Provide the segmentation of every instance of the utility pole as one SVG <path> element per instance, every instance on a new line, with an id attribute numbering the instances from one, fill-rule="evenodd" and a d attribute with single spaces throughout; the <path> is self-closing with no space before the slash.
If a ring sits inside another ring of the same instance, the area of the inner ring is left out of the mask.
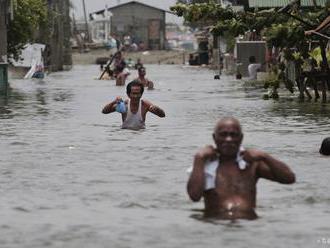
<path id="1" fill-rule="evenodd" d="M 70 69 L 72 62 L 71 44 L 70 41 L 71 33 L 70 18 L 69 14 L 70 6 L 69 0 L 48 0 L 48 13 L 59 13 L 58 15 L 50 14 L 48 19 L 49 25 L 48 30 L 41 30 L 41 40 L 46 44 L 45 59 L 45 65 L 48 69 L 49 73 L 50 72 L 60 71 L 64 69 Z"/>
<path id="2" fill-rule="evenodd" d="M 7 61 L 7 34 L 8 14 L 8 8 L 9 2 L 6 0 L 0 0 L 0 34 L 1 32 L 0 41 L 0 62 L 6 63 Z"/>
<path id="3" fill-rule="evenodd" d="M 214 65 L 217 71 L 217 74 L 215 74 L 214 79 L 220 79 L 220 76 L 222 72 L 221 69 L 221 57 L 222 57 L 221 53 L 221 49 L 220 42 L 221 38 L 222 37 L 213 35 L 213 55 L 212 53 L 213 59 L 213 67 Z M 223 0 L 217 0 L 217 3 L 223 7 Z"/>
<path id="4" fill-rule="evenodd" d="M 0 53 L 0 93 L 7 93 L 8 85 L 7 58 L 7 27 L 9 20 L 9 14 L 8 16 L 10 6 L 12 7 L 9 0 L 0 0 Z"/>
<path id="5" fill-rule="evenodd" d="M 67 70 L 72 68 L 72 51 L 70 39 L 72 35 L 71 29 L 70 10 L 70 0 L 65 0 L 64 2 L 63 11 L 65 14 L 64 13 L 63 29 L 64 33 L 63 38 L 63 68 Z"/>
<path id="6" fill-rule="evenodd" d="M 89 29 L 88 27 L 87 16 L 86 11 L 85 0 L 82 0 L 84 14 L 85 24 L 85 28 L 87 33 L 86 34 L 86 38 L 89 43 L 90 41 Z"/>

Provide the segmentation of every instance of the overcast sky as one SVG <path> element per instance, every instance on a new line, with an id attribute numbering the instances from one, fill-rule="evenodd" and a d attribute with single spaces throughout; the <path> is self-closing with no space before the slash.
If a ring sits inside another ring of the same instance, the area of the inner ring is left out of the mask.
<path id="1" fill-rule="evenodd" d="M 87 15 L 92 12 L 94 12 L 105 8 L 105 6 L 111 7 L 120 4 L 126 3 L 132 1 L 130 0 L 85 0 L 86 9 Z M 152 6 L 166 10 L 169 10 L 169 7 L 175 4 L 177 0 L 136 0 L 139 2 Z M 75 16 L 78 19 L 83 17 L 83 3 L 82 5 L 83 0 L 71 0 L 72 3 L 74 7 L 73 12 L 74 10 Z M 182 19 L 170 14 L 166 15 L 167 22 L 174 22 L 178 23 L 182 22 Z"/>

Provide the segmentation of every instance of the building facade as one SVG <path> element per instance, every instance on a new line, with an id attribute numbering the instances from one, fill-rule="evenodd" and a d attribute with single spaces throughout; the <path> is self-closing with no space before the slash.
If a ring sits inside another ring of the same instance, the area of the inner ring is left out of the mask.
<path id="1" fill-rule="evenodd" d="M 108 10 L 112 13 L 111 22 L 111 33 L 115 34 L 122 42 L 125 36 L 130 36 L 132 42 L 136 43 L 138 45 L 142 42 L 146 48 L 153 50 L 164 49 L 165 45 L 165 27 L 166 11 L 158 8 L 154 7 L 135 1 L 132 1 L 127 3 L 108 8 Z M 94 15 L 101 15 L 105 13 L 105 10 L 103 10 L 90 14 L 92 20 Z"/>

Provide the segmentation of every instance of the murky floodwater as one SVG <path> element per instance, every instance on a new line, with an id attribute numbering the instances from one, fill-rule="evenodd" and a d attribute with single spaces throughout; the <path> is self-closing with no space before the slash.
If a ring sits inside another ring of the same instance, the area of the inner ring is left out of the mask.
<path id="1" fill-rule="evenodd" d="M 206 69 L 186 68 L 179 66 L 149 65 L 148 77 L 155 81 L 156 91 L 146 91 L 144 97 L 161 106 L 166 112 L 166 118 L 162 119 L 149 114 L 147 118 L 147 129 L 139 132 L 120 129 L 121 119 L 120 114 L 101 115 L 102 106 L 118 95 L 124 95 L 124 88 L 114 86 L 114 81 L 99 81 L 92 79 L 99 74 L 97 66 L 76 66 L 72 71 L 52 74 L 43 81 L 30 81 L 18 80 L 10 82 L 12 89 L 8 98 L 0 98 L 0 247 L 145 247 L 304 247 L 330 247 L 321 239 L 330 239 L 329 211 L 330 199 L 330 159 L 317 154 L 322 138 L 329 136 L 330 106 L 314 103 L 298 103 L 294 100 L 265 101 L 260 98 L 262 90 L 248 88 L 226 76 L 219 80 L 213 80 L 213 74 Z M 187 179 L 186 170 L 192 163 L 193 156 L 198 147 L 212 142 L 211 135 L 214 124 L 220 116 L 234 115 L 241 120 L 245 134 L 244 146 L 262 149 L 280 158 L 289 164 L 297 175 L 297 183 L 293 185 L 283 185 L 262 180 L 258 184 L 257 214 L 261 217 L 255 221 L 240 220 L 235 223 L 224 221 L 202 221 L 200 217 L 203 204 L 190 202 L 185 191 L 185 186 Z"/>

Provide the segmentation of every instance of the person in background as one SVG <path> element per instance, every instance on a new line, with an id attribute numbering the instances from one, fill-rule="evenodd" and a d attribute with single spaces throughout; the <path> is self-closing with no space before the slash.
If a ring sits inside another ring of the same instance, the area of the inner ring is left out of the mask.
<path id="1" fill-rule="evenodd" d="M 256 63 L 256 59 L 255 56 L 250 56 L 249 59 L 250 64 L 248 66 L 249 80 L 256 80 L 257 78 L 257 72 L 261 69 L 261 65 L 260 63 Z"/>
<path id="2" fill-rule="evenodd" d="M 112 33 L 111 35 L 113 39 L 114 38 L 116 43 L 116 47 L 117 51 L 120 51 L 122 46 L 122 45 L 119 39 L 116 34 Z"/>
<path id="3" fill-rule="evenodd" d="M 129 58 L 127 61 L 127 66 L 129 69 L 133 69 L 134 67 L 134 60 L 133 62 L 132 58 Z"/>
<path id="4" fill-rule="evenodd" d="M 140 51 L 145 51 L 146 47 L 144 42 L 142 41 L 140 41 L 138 45 L 139 52 Z"/>
<path id="5" fill-rule="evenodd" d="M 138 50 L 138 45 L 134 42 L 133 42 L 130 47 L 130 51 L 135 52 L 139 51 Z"/>
<path id="6" fill-rule="evenodd" d="M 145 77 L 146 75 L 146 68 L 144 67 L 140 67 L 138 70 L 138 78 L 134 79 L 136 80 L 141 83 L 141 84 L 149 90 L 155 89 L 154 88 L 154 83 L 150 80 Z"/>
<path id="7" fill-rule="evenodd" d="M 101 79 L 102 80 L 109 80 L 113 79 L 113 71 L 108 67 L 106 67 L 105 71 Z"/>
<path id="8" fill-rule="evenodd" d="M 128 129 L 137 130 L 145 128 L 145 124 L 146 116 L 148 112 L 152 113 L 162 118 L 165 117 L 165 112 L 159 107 L 155 105 L 149 101 L 141 98 L 143 94 L 144 90 L 144 86 L 136 80 L 134 80 L 128 84 L 126 88 L 126 91 L 128 98 L 127 100 L 124 100 L 120 97 L 118 97 L 114 100 L 106 105 L 105 106 L 102 111 L 103 114 L 108 114 L 116 111 L 119 104 L 125 104 L 125 111 L 120 111 L 122 118 L 123 123 L 122 124 L 122 129 Z"/>
<path id="9" fill-rule="evenodd" d="M 124 47 L 125 51 L 128 51 L 126 52 L 130 51 L 131 42 L 131 38 L 130 35 L 126 34 L 128 35 L 125 35 L 123 39 L 124 39 L 124 40 L 123 44 L 124 42 Z"/>
<path id="10" fill-rule="evenodd" d="M 330 156 L 330 137 L 326 137 L 328 138 L 325 138 L 322 142 L 319 152 L 321 152 L 319 153 L 326 156 Z"/>
<path id="11" fill-rule="evenodd" d="M 126 63 L 123 57 L 121 52 L 120 51 L 115 54 L 114 65 L 114 75 L 116 78 L 116 84 L 117 86 L 121 86 L 125 85 L 126 80 L 129 74 L 130 74 L 128 69 L 126 67 Z"/>
<path id="12" fill-rule="evenodd" d="M 138 58 L 136 63 L 134 67 L 136 68 L 134 69 L 140 69 L 138 68 L 143 67 L 143 64 L 140 58 Z"/>

